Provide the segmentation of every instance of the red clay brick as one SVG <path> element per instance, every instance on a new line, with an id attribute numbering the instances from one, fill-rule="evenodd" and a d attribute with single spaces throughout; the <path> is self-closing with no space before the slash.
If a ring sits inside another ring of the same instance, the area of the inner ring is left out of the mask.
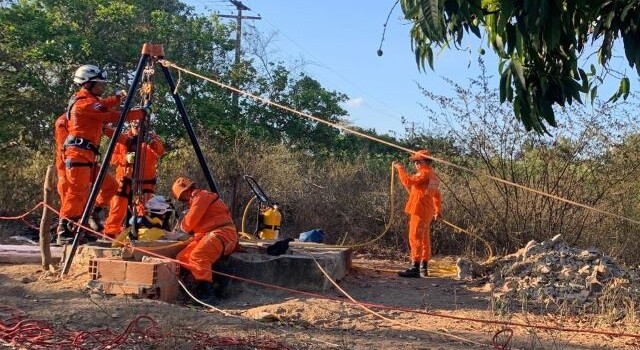
<path id="1" fill-rule="evenodd" d="M 101 281 L 106 294 L 131 295 L 142 298 L 150 298 L 170 302 L 176 299 L 178 291 L 177 275 L 179 271 L 179 267 L 176 263 L 160 261 L 144 262 L 126 261 L 117 259 L 103 258 L 95 258 L 90 261 L 90 271 L 92 279 Z"/>

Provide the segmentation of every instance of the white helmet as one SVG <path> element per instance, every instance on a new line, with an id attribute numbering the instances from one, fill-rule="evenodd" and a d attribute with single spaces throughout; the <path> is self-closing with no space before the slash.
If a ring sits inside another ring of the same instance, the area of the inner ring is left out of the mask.
<path id="1" fill-rule="evenodd" d="M 107 72 L 94 65 L 84 65 L 79 67 L 76 71 L 74 75 L 73 81 L 77 84 L 81 85 L 85 83 L 90 81 L 103 82 L 108 82 L 107 76 Z"/>
<path id="2" fill-rule="evenodd" d="M 168 201 L 162 196 L 154 196 L 148 200 L 145 206 L 147 213 L 159 215 L 163 215 L 169 212 L 173 211 Z"/>

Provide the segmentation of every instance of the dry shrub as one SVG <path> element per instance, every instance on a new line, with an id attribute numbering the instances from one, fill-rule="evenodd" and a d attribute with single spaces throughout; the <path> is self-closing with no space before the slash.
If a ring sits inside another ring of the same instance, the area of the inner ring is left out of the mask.
<path id="1" fill-rule="evenodd" d="M 260 143 L 250 138 L 236 138 L 232 146 L 222 151 L 206 141 L 200 144 L 223 199 L 229 206 L 239 226 L 246 205 L 253 195 L 242 176 L 247 175 L 253 176 L 270 199 L 280 204 L 284 218 L 281 233 L 282 237 L 297 237 L 299 233 L 316 228 L 323 229 L 326 234 L 325 239 L 330 243 L 344 240 L 347 244 L 363 242 L 376 236 L 384 230 L 389 217 L 389 166 L 372 166 L 366 158 L 345 161 L 333 159 L 319 161 L 307 153 L 290 149 L 284 146 Z M 190 143 L 175 143 L 174 148 L 161 160 L 159 193 L 168 193 L 171 181 L 181 175 L 190 176 L 202 185 L 206 184 Z M 249 212 L 245 225 L 250 233 L 255 229 L 255 205 Z M 399 224 L 393 225 L 390 231 L 405 231 L 401 220 L 394 220 Z M 396 206 L 396 217 L 403 217 L 400 206 Z"/>
<path id="2" fill-rule="evenodd" d="M 42 200 L 43 184 L 46 174 L 47 166 L 53 163 L 53 152 L 49 150 L 37 150 L 21 146 L 15 146 L 9 151 L 4 151 L 0 159 L 0 184 L 2 184 L 0 191 L 0 213 L 7 214 L 20 214 L 30 209 Z"/>

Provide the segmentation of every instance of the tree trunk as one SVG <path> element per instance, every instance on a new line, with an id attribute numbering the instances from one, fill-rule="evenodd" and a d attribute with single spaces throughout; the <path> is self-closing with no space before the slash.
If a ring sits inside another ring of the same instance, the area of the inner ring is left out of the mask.
<path id="1" fill-rule="evenodd" d="M 48 272 L 51 261 L 51 256 L 50 243 L 51 239 L 50 230 L 51 224 L 53 217 L 53 212 L 48 207 L 53 203 L 53 183 L 54 169 L 53 165 L 48 165 L 43 188 L 44 202 L 42 215 L 39 230 L 39 243 L 42 261 L 42 266 Z"/>

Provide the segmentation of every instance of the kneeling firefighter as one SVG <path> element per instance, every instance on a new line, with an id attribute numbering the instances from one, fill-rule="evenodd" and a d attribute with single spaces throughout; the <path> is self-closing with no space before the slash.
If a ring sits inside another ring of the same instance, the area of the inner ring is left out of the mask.
<path id="1" fill-rule="evenodd" d="M 212 265 L 220 259 L 231 254 L 236 248 L 238 244 L 238 234 L 227 207 L 220 198 L 220 194 L 197 188 L 193 181 L 185 177 L 179 177 L 172 186 L 172 192 L 176 199 L 182 202 L 188 203 L 188 210 L 180 224 L 180 228 L 185 232 L 193 236 L 193 240 L 178 254 L 177 259 L 183 263 L 183 267 L 187 268 L 197 283 L 196 292 L 197 296 L 206 303 L 211 304 L 217 303 L 214 294 Z"/>

